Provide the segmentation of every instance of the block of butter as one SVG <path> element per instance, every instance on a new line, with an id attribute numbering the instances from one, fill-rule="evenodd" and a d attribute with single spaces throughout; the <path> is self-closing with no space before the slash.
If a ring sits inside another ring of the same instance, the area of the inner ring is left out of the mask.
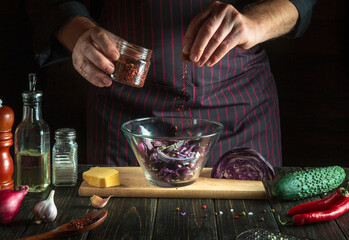
<path id="1" fill-rule="evenodd" d="M 87 171 L 83 172 L 83 178 L 89 185 L 97 187 L 108 187 L 120 185 L 119 173 L 116 169 L 104 167 L 92 167 Z"/>

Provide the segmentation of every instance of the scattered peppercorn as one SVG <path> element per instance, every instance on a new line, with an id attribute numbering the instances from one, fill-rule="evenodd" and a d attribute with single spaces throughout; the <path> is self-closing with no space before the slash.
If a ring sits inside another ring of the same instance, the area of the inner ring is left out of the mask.
<path id="1" fill-rule="evenodd" d="M 42 224 L 42 220 L 37 219 L 36 221 L 35 219 L 35 223 L 38 224 Z"/>

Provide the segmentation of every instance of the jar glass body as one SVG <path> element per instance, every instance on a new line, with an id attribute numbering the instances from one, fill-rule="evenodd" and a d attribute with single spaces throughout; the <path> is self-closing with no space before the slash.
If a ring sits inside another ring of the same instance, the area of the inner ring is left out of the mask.
<path id="1" fill-rule="evenodd" d="M 74 135 L 69 136 L 62 132 L 62 128 L 56 131 L 56 135 L 55 137 L 56 141 L 53 147 L 52 154 L 52 181 L 55 186 L 73 186 L 77 183 L 78 159 L 78 146 L 75 140 L 75 129 L 74 131 Z M 58 137 L 57 134 L 61 133 Z"/>
<path id="2" fill-rule="evenodd" d="M 152 51 L 148 49 L 132 44 L 122 40 L 116 46 L 119 52 L 120 56 L 118 60 L 114 62 L 115 70 L 113 74 L 110 74 L 110 77 L 117 82 L 135 87 L 143 87 L 149 68 L 150 64 L 150 60 L 152 53 Z"/>
<path id="3" fill-rule="evenodd" d="M 15 133 L 15 144 L 16 174 L 15 185 L 17 190 L 20 185 L 29 185 L 29 192 L 40 192 L 45 191 L 51 182 L 51 171 L 50 148 L 50 130 L 48 124 L 42 119 L 41 108 L 41 96 L 38 98 L 24 99 L 23 118 L 22 122 L 18 126 Z"/>

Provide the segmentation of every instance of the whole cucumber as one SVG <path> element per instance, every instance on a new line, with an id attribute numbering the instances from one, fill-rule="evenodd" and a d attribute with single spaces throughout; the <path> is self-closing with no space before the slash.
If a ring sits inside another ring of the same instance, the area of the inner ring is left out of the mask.
<path id="1" fill-rule="evenodd" d="M 346 176 L 345 172 L 343 168 L 339 166 L 331 166 L 329 167 L 316 168 L 307 170 L 299 171 L 292 173 L 288 174 L 277 180 L 273 186 L 272 195 L 278 198 L 285 200 L 297 200 L 309 197 L 327 192 L 332 190 L 338 187 L 344 180 Z"/>

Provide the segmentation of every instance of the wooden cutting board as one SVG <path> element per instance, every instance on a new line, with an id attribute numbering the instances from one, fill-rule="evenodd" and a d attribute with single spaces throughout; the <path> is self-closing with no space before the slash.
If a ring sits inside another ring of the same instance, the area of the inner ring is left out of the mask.
<path id="1" fill-rule="evenodd" d="M 175 188 L 166 188 L 154 186 L 147 181 L 140 167 L 115 167 L 115 169 L 119 171 L 121 185 L 113 187 L 103 188 L 93 187 L 83 180 L 78 192 L 80 196 L 88 196 L 97 195 L 101 197 L 106 197 L 111 195 L 117 197 L 143 197 L 166 198 L 201 198 L 224 199 L 262 199 L 266 198 L 266 192 L 262 181 L 248 181 L 225 179 L 214 179 L 210 177 L 212 168 L 204 168 L 198 180 L 192 184 L 187 186 Z"/>

